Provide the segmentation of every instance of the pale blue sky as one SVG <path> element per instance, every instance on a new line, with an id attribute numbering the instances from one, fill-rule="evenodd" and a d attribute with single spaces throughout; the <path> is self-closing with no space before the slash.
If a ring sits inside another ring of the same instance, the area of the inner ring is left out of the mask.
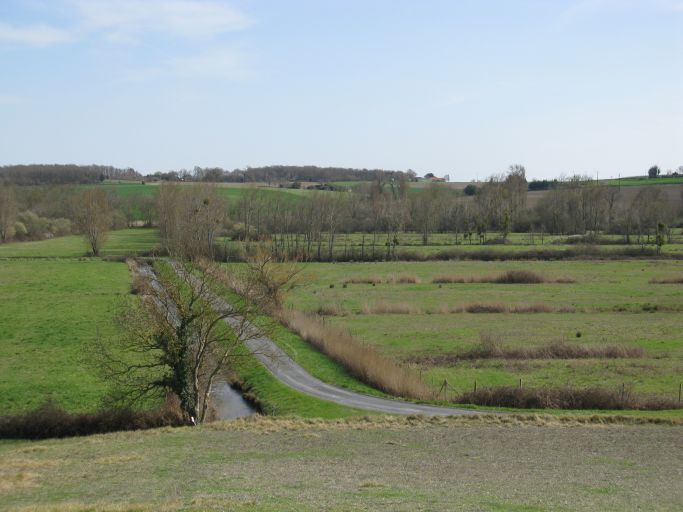
<path id="1" fill-rule="evenodd" d="M 547 178 L 575 172 L 609 176 L 641 174 L 655 162 L 665 170 L 683 165 L 683 0 L 561 0 L 555 1 L 315 0 L 0 0 L 0 163 L 94 163 L 132 166 L 144 172 L 203 166 L 241 167 L 274 164 L 308 164 L 429 171 L 463 181 L 503 171 L 512 163 L 524 163 L 531 178 Z"/>

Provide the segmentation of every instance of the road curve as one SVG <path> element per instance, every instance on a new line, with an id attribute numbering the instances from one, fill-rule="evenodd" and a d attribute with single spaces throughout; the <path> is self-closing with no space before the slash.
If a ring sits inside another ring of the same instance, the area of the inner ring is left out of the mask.
<path id="1" fill-rule="evenodd" d="M 266 337 L 257 337 L 244 341 L 248 348 L 263 365 L 280 381 L 291 388 L 311 396 L 327 401 L 354 408 L 390 414 L 437 416 L 469 415 L 482 414 L 481 412 L 467 409 L 440 407 L 372 396 L 355 392 L 326 383 L 312 376 L 292 359 L 273 341 Z M 222 298 L 210 292 L 209 302 L 216 308 L 223 310 L 233 310 L 232 306 Z M 194 281 L 193 277 L 187 275 L 176 261 L 169 262 L 180 277 Z M 230 327 L 237 327 L 243 319 L 233 316 L 224 319 Z"/>

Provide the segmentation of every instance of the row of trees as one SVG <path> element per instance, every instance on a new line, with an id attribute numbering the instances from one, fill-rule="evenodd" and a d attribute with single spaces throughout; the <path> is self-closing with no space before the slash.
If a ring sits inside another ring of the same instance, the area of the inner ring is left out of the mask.
<path id="1" fill-rule="evenodd" d="M 159 226 L 164 246 L 177 252 L 184 252 L 178 243 L 211 257 L 217 238 L 222 235 L 245 241 L 271 240 L 275 251 L 305 259 L 332 259 L 339 246 L 340 233 L 360 233 L 363 256 L 366 246 L 375 258 L 377 251 L 384 251 L 387 258 L 392 258 L 404 232 L 419 233 L 423 244 L 429 244 L 434 233 L 449 233 L 454 244 L 492 242 L 490 232 L 496 232 L 497 241 L 504 241 L 510 232 L 522 232 L 596 236 L 601 233 L 622 234 L 627 242 L 649 240 L 656 235 L 658 225 L 675 226 L 681 219 L 683 200 L 658 186 L 629 189 L 608 186 L 585 177 L 574 176 L 560 180 L 532 205 L 528 205 L 526 176 L 523 166 L 513 166 L 505 173 L 494 176 L 479 186 L 472 197 L 435 183 L 423 189 L 411 189 L 406 174 L 395 177 L 380 173 L 376 180 L 347 192 L 323 192 L 300 196 L 266 193 L 258 189 L 245 189 L 237 200 L 228 203 L 217 188 L 209 184 L 182 185 L 164 182 L 156 195 L 136 195 L 120 196 L 99 190 L 97 204 L 108 212 L 104 216 L 109 228 L 121 228 L 134 223 Z M 87 203 L 83 188 L 68 186 L 42 187 L 19 187 L 0 185 L 0 241 L 34 239 L 85 232 L 81 212 Z"/>
<path id="2" fill-rule="evenodd" d="M 0 181 L 17 185 L 43 185 L 66 184 L 82 184 L 97 183 L 109 179 L 115 179 L 134 180 L 143 178 L 138 172 L 131 168 L 122 169 L 111 166 L 91 165 L 83 166 L 72 164 L 55 164 L 51 165 L 41 164 L 32 164 L 28 165 L 0 166 Z"/>
<path id="3" fill-rule="evenodd" d="M 227 204 L 216 188 L 208 185 L 190 187 L 170 184 L 161 185 L 157 204 L 158 222 L 164 244 L 168 249 L 183 254 L 199 251 L 202 256 L 212 256 L 218 236 L 224 234 L 235 240 L 252 241 L 270 241 L 276 254 L 304 259 L 331 260 L 342 248 L 342 234 L 358 233 L 363 259 L 367 256 L 392 258 L 400 241 L 402 232 L 417 232 L 426 246 L 435 232 L 452 234 L 452 243 L 483 243 L 491 241 L 489 233 L 495 230 L 498 242 L 504 242 L 511 231 L 523 232 L 597 236 L 601 233 L 622 234 L 627 243 L 647 241 L 656 236 L 660 224 L 670 227 L 675 225 L 683 214 L 683 197 L 674 200 L 658 187 L 644 187 L 636 195 L 577 176 L 564 179 L 531 207 L 527 206 L 526 182 L 523 168 L 515 165 L 507 173 L 493 177 L 483 184 L 472 199 L 451 189 L 434 185 L 420 191 L 410 190 L 405 180 L 377 181 L 348 193 L 319 193 L 305 197 L 265 194 L 257 189 L 246 190 L 234 203 Z"/>

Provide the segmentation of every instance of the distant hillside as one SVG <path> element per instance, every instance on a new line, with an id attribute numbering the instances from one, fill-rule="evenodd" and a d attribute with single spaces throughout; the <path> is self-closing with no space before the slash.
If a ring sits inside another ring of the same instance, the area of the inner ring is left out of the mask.
<path id="1" fill-rule="evenodd" d="M 401 171 L 396 171 L 377 169 L 360 169 L 336 167 L 299 166 L 275 165 L 262 167 L 248 167 L 244 169 L 236 169 L 232 171 L 227 171 L 221 168 L 204 168 L 195 167 L 192 178 L 202 181 L 251 182 L 292 181 L 315 182 L 352 181 L 372 181 L 381 175 L 388 177 L 405 174 Z"/>
<path id="2" fill-rule="evenodd" d="M 28 165 L 14 165 L 0 167 L 0 182 L 7 182 L 19 185 L 79 184 L 97 183 L 106 179 L 140 179 L 141 175 L 131 168 L 121 169 L 111 166 L 89 165 L 84 166 L 72 164 L 30 164 Z"/>

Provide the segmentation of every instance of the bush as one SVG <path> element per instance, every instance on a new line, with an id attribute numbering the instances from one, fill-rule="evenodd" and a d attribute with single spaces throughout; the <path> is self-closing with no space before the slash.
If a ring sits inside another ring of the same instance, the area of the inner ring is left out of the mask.
<path id="1" fill-rule="evenodd" d="M 582 409 L 617 410 L 631 409 L 642 410 L 657 410 L 680 409 L 682 405 L 674 400 L 651 396 L 638 396 L 629 389 L 615 390 L 599 387 L 579 389 L 568 386 L 563 387 L 527 388 L 508 386 L 502 387 L 485 388 L 464 393 L 457 398 L 456 402 L 486 406 L 519 408 Z"/>
<path id="2" fill-rule="evenodd" d="M 175 403 L 169 401 L 164 407 L 151 411 L 136 411 L 128 409 L 115 409 L 105 410 L 94 413 L 69 413 L 51 403 L 47 403 L 36 410 L 21 415 L 0 417 L 0 439 L 34 439 L 57 438 L 88 435 L 119 431 L 147 429 L 165 426 L 179 426 L 184 424 L 181 413 Z"/>
<path id="3" fill-rule="evenodd" d="M 507 284 L 533 284 L 542 283 L 546 280 L 542 276 L 534 272 L 525 270 L 512 270 L 506 272 L 498 277 L 495 281 L 496 283 Z"/>

